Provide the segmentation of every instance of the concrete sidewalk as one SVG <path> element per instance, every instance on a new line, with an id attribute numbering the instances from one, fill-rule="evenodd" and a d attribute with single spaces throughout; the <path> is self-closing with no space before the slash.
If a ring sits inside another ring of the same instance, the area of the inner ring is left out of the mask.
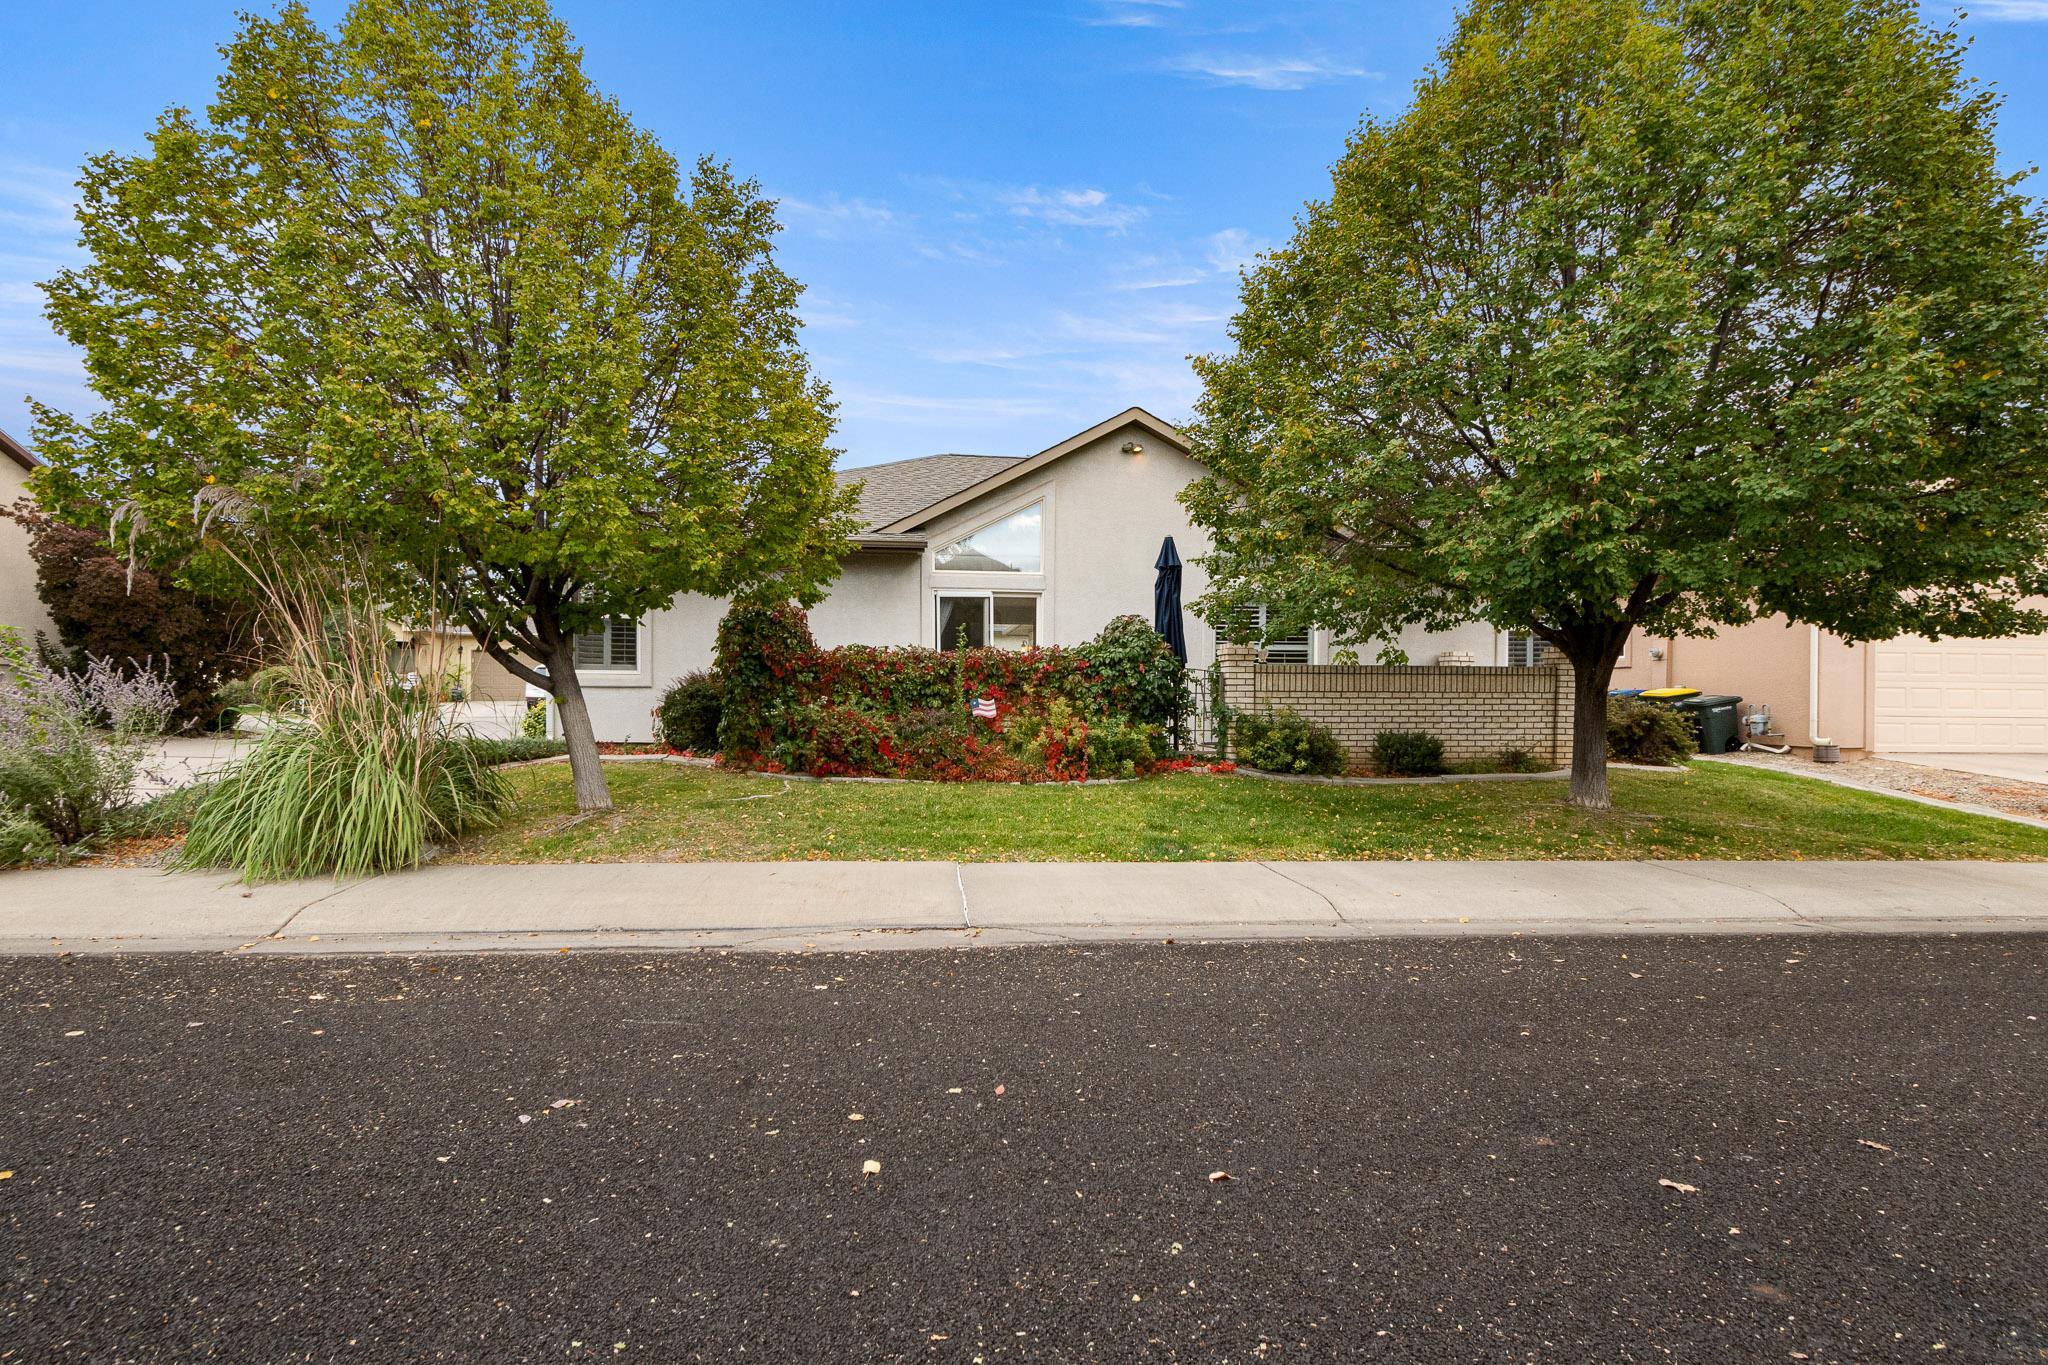
<path id="1" fill-rule="evenodd" d="M 946 863 L 777 862 L 751 863 L 443 866 L 348 883 L 317 881 L 245 887 L 218 877 L 134 869 L 56 869 L 0 874 L 0 953 L 209 951 L 265 954 L 633 948 L 863 949 L 1042 942 L 1347 938 L 1408 935 L 2048 931 L 2048 865 L 1983 862 L 1656 862 Z"/>

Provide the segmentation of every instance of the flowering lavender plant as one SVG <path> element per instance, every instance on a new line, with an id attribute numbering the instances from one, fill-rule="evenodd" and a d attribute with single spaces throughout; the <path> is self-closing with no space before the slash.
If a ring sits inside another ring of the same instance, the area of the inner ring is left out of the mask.
<path id="1" fill-rule="evenodd" d="M 177 700 L 167 671 L 148 667 L 127 671 L 105 659 L 92 659 L 75 674 L 53 671 L 30 653 L 17 630 L 0 626 L 0 866 L 66 856 L 109 832 L 127 806 L 154 737 L 164 732 Z"/>

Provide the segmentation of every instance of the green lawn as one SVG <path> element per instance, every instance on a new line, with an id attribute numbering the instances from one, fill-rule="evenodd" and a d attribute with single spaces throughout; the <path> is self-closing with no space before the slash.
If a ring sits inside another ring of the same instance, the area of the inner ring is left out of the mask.
<path id="1" fill-rule="evenodd" d="M 464 841 L 451 858 L 471 862 L 774 860 L 792 859 L 1117 860 L 1649 858 L 2048 858 L 2048 831 L 1945 810 L 1774 773 L 1701 763 L 1684 775 L 1614 774 L 1614 812 L 1594 816 L 1565 808 L 1562 782 L 1479 783 L 1361 788 L 1282 783 L 1249 778 L 1185 774 L 1111 786 L 826 783 L 785 781 L 682 766 L 614 763 L 606 768 L 617 808 L 607 815 L 577 819 L 566 764 L 534 766 L 510 773 L 518 798 L 505 824 Z"/>

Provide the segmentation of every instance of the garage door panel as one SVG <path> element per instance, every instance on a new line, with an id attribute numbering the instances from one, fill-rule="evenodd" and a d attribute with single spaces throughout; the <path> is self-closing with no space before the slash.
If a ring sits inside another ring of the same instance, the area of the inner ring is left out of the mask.
<path id="1" fill-rule="evenodd" d="M 1921 751 L 2048 752 L 2048 634 L 2008 640 L 1899 640 L 1875 645 L 1874 734 L 1876 748 L 1906 752 Z"/>

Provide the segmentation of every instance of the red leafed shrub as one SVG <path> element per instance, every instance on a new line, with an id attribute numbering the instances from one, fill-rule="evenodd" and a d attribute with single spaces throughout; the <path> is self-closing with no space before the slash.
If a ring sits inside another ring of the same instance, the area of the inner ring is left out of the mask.
<path id="1" fill-rule="evenodd" d="M 251 635 L 255 612 L 248 603 L 203 595 L 177 587 L 170 578 L 138 563 L 132 569 L 123 554 L 110 545 L 104 531 L 83 528 L 48 517 L 25 499 L 10 508 L 0 507 L 0 517 L 11 517 L 27 532 L 37 572 L 37 589 L 58 631 L 57 663 L 65 670 L 82 668 L 87 657 L 110 659 L 125 667 L 144 666 L 166 670 L 177 693 L 177 720 L 182 724 L 208 724 L 222 711 L 213 694 L 223 683 L 246 676 L 252 668 Z"/>
<path id="2" fill-rule="evenodd" d="M 776 766 L 819 775 L 881 775 L 947 780 L 1084 780 L 1089 774 L 1127 776 L 1150 769 L 1159 729 L 1174 715 L 1184 689 L 1184 671 L 1156 634 L 1138 618 L 1118 618 L 1097 640 L 1077 648 L 981 649 L 947 652 L 917 647 L 853 646 L 817 649 L 800 608 L 736 605 L 719 628 L 717 672 L 725 689 L 719 736 L 726 759 L 743 766 Z M 970 706 L 984 698 L 994 706 L 994 720 L 970 717 Z"/>

